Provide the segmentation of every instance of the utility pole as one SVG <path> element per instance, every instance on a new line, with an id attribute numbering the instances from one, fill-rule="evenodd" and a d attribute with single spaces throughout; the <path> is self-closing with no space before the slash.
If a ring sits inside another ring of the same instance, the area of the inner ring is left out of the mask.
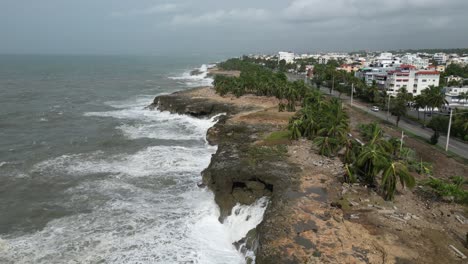
<path id="1" fill-rule="evenodd" d="M 448 151 L 449 145 L 450 136 L 451 128 L 452 119 L 453 113 L 453 109 L 450 109 L 450 114 L 449 123 L 447 135 L 446 148 L 446 152 Z"/>
<path id="2" fill-rule="evenodd" d="M 391 94 L 389 94 L 387 108 L 387 122 L 389 120 L 390 112 L 389 113 L 390 106 L 390 102 Z"/>
<path id="3" fill-rule="evenodd" d="M 353 101 L 354 87 L 354 83 L 352 83 L 351 90 L 351 102 L 350 100 L 351 107 L 353 105 Z"/>
<path id="4" fill-rule="evenodd" d="M 404 137 L 404 131 L 402 131 L 402 133 L 400 145 L 400 154 L 401 152 L 403 147 Z"/>
<path id="5" fill-rule="evenodd" d="M 333 73 L 332 78 L 332 88 L 330 94 L 331 96 L 333 94 L 334 86 L 335 75 Z"/>

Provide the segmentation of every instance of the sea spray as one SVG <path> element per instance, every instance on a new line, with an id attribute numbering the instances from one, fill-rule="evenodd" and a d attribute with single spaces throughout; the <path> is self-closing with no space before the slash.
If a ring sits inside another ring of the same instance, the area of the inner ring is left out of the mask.
<path id="1" fill-rule="evenodd" d="M 268 206 L 269 201 L 269 197 L 262 197 L 254 203 L 250 205 L 244 205 L 238 204 L 235 206 L 233 208 L 230 216 L 225 219 L 224 224 L 228 230 L 230 239 L 232 243 L 236 245 L 239 251 L 248 259 L 255 261 L 255 257 L 254 253 L 255 249 L 252 245 L 248 245 L 251 238 L 247 238 L 250 231 L 254 229 L 263 221 L 264 213 Z"/>
<path id="2" fill-rule="evenodd" d="M 213 79 L 209 77 L 208 76 L 208 70 L 213 67 L 215 66 L 213 65 L 209 65 L 203 64 L 199 69 L 184 72 L 181 76 L 169 77 L 170 79 L 175 80 L 181 81 L 185 84 L 190 87 L 204 86 L 208 86 L 212 85 L 213 81 Z"/>

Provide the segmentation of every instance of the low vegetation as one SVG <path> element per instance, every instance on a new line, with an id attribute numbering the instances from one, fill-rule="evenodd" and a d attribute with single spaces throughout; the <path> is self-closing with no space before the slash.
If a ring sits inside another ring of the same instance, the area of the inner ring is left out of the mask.
<path id="1" fill-rule="evenodd" d="M 468 182 L 462 177 L 453 177 L 449 180 L 439 179 L 431 177 L 431 178 L 423 182 L 423 184 L 432 188 L 433 192 L 437 195 L 442 198 L 442 197 L 460 203 L 464 204 L 468 204 L 468 191 L 464 189 Z"/>

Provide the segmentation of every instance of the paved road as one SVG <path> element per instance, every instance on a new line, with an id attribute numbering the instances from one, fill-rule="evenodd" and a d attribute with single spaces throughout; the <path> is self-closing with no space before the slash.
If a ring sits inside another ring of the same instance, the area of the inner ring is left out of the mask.
<path id="1" fill-rule="evenodd" d="M 432 136 L 433 132 L 431 129 L 421 127 L 421 125 L 413 121 L 409 120 L 402 119 L 399 123 L 399 127 L 412 133 L 428 139 Z M 460 156 L 468 159 L 468 144 L 455 139 L 451 136 L 449 144 L 449 150 L 456 154 Z M 387 111 L 374 112 L 370 110 L 370 106 L 366 105 L 366 104 L 355 99 L 353 105 L 354 106 L 365 111 L 366 112 L 383 120 L 387 120 L 394 123 L 396 122 L 396 118 L 392 116 L 387 116 Z M 445 149 L 447 138 L 441 135 L 439 139 L 438 145 Z M 350 97 L 346 95 L 342 95 L 341 99 L 348 104 L 350 104 Z M 329 94 L 329 88 L 323 87 L 320 90 L 326 94 Z M 338 97 L 338 93 L 334 91 L 332 95 Z"/>

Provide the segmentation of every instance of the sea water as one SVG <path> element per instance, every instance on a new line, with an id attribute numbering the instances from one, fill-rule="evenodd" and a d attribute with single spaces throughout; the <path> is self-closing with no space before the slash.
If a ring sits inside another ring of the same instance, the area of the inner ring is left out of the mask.
<path id="1" fill-rule="evenodd" d="M 0 263 L 245 263 L 244 256 L 232 245 L 261 222 L 267 201 L 263 199 L 252 206 L 235 206 L 232 214 L 223 225 L 218 221 L 219 210 L 210 191 L 198 188 L 196 184 L 201 180 L 200 172 L 209 165 L 210 159 L 216 148 L 207 144 L 205 136 L 215 119 L 200 119 L 145 109 L 157 95 L 209 84 L 213 81 L 207 76 L 207 65 L 200 67 L 196 75 L 190 75 L 190 70 L 209 60 L 215 61 L 220 58 L 193 57 L 187 58 L 104 56 L 10 56 L 2 55 L 0 62 Z"/>

